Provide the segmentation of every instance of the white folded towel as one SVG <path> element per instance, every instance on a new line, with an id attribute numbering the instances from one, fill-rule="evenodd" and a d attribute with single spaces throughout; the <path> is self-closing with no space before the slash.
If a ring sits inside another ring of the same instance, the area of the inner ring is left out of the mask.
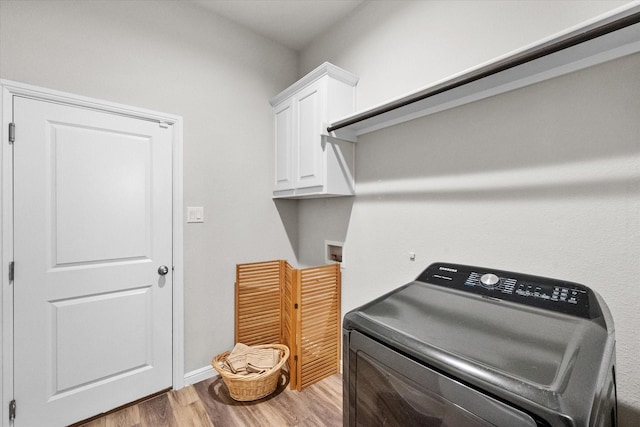
<path id="1" fill-rule="evenodd" d="M 245 375 L 262 373 L 272 368 L 280 362 L 280 354 L 279 350 L 270 348 L 259 348 L 251 347 L 241 343 L 237 343 L 234 348 L 227 357 L 223 368 L 237 374 Z"/>

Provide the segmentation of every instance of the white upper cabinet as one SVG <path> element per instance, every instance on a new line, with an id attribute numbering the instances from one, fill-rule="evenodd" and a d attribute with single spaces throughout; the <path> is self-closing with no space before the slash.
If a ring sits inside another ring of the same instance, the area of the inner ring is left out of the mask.
<path id="1" fill-rule="evenodd" d="M 355 139 L 349 141 L 338 139 L 327 133 L 326 128 L 330 122 L 353 113 L 355 109 L 355 87 L 359 78 L 329 63 L 324 63 L 271 100 L 274 118 L 275 138 L 275 167 L 274 198 L 295 198 L 345 196 L 354 194 L 353 170 L 355 149 L 353 143 Z"/>

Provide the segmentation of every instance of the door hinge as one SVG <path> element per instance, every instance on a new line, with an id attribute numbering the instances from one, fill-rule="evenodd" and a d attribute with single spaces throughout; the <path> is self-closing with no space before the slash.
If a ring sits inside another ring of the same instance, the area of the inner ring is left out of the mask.
<path id="1" fill-rule="evenodd" d="M 8 267 L 9 273 L 9 281 L 11 284 L 14 280 L 15 268 L 15 262 L 13 261 L 12 260 L 9 264 L 9 269 Z"/>
<path id="2" fill-rule="evenodd" d="M 13 123 L 9 123 L 9 143 L 12 144 L 15 142 L 15 123 L 11 122 Z"/>
<path id="3" fill-rule="evenodd" d="M 16 414 L 16 402 L 17 401 L 13 400 L 9 403 L 9 420 L 10 422 L 15 420 Z"/>

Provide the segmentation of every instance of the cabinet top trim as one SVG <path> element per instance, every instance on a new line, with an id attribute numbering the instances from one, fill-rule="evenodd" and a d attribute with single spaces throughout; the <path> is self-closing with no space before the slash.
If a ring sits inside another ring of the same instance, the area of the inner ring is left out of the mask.
<path id="1" fill-rule="evenodd" d="M 325 62 L 313 70 L 270 100 L 270 104 L 274 106 L 278 104 L 306 86 L 313 83 L 319 79 L 327 75 L 335 79 L 351 86 L 355 86 L 359 79 L 359 77 L 347 71 L 328 62 Z"/>
<path id="2" fill-rule="evenodd" d="M 359 135 L 364 134 L 515 89 L 640 51 L 640 1 L 634 1 L 629 4 L 562 33 L 447 78 L 414 92 L 344 118 L 330 124 L 327 130 L 331 135 L 349 132 Z"/>

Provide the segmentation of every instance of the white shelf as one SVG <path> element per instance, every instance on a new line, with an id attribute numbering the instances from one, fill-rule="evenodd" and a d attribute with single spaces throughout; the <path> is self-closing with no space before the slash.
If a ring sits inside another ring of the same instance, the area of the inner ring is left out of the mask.
<path id="1" fill-rule="evenodd" d="M 355 113 L 332 123 L 328 128 L 337 127 L 330 134 L 338 138 L 351 138 L 459 106 L 566 74 L 635 53 L 640 52 L 640 2 L 636 1 L 607 15 L 569 30 L 568 31 L 455 75 L 412 93 L 366 110 Z M 625 27 L 540 57 L 536 56 L 553 46 L 560 46 L 577 37 L 602 30 L 621 20 L 627 20 L 634 23 Z"/>

